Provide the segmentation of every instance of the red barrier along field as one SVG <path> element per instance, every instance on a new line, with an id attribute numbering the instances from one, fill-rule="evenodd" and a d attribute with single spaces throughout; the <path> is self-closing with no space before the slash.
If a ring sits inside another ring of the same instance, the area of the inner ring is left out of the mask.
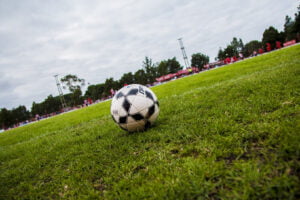
<path id="1" fill-rule="evenodd" d="M 285 42 L 283 45 L 284 47 L 292 45 L 296 43 L 296 40 L 290 40 L 292 41 Z"/>

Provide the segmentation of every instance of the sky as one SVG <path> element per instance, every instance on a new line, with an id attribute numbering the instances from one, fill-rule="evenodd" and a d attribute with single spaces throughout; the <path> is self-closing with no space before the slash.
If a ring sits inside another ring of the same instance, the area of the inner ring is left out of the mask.
<path id="1" fill-rule="evenodd" d="M 112 77 L 117 81 L 124 73 L 136 71 L 142 67 L 142 63 L 147 55 L 155 63 L 174 57 L 184 66 L 182 55 L 177 38 L 182 38 L 189 61 L 192 54 L 200 52 L 209 56 L 212 62 L 216 56 L 220 47 L 226 47 L 234 37 L 241 38 L 245 44 L 252 40 L 261 40 L 263 31 L 271 25 L 282 32 L 286 14 L 293 17 L 299 4 L 299 0 L 216 0 L 212 1 L 202 0 L 66 0 L 0 0 L 0 108 L 4 107 L 10 109 L 23 105 L 30 109 L 33 101 L 41 103 L 49 94 L 57 97 L 58 93 L 54 77 L 55 73 L 62 77 L 68 74 L 74 74 L 92 84 L 103 83 L 106 78 Z"/>

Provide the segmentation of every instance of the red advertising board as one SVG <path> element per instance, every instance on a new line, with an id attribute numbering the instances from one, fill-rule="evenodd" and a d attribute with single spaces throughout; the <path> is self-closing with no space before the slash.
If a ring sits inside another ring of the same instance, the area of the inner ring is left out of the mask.
<path id="1" fill-rule="evenodd" d="M 284 47 L 292 45 L 296 43 L 296 40 L 290 40 L 292 41 L 285 42 L 283 45 Z"/>
<path id="2" fill-rule="evenodd" d="M 190 68 L 178 71 L 177 73 L 173 73 L 169 74 L 156 78 L 156 81 L 161 82 L 172 79 L 173 78 L 177 76 L 178 77 L 182 75 L 186 75 L 193 72 L 199 72 L 198 68 L 193 67 L 191 68 Z"/>
<path id="3" fill-rule="evenodd" d="M 162 76 L 158 78 L 156 78 L 156 81 L 162 82 L 163 81 L 171 79 L 177 75 L 176 73 L 172 74 L 169 74 Z"/>
<path id="4" fill-rule="evenodd" d="M 189 73 L 188 69 L 183 69 L 185 70 L 181 70 L 177 72 L 177 75 L 188 74 L 189 74 Z"/>

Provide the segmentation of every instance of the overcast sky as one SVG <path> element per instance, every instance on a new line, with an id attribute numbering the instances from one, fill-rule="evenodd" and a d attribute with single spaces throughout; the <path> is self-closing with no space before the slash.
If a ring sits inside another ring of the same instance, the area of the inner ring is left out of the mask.
<path id="1" fill-rule="evenodd" d="M 189 58 L 192 54 L 199 52 L 209 55 L 211 62 L 215 58 L 220 47 L 225 47 L 235 36 L 242 39 L 244 43 L 254 40 L 261 40 L 263 31 L 270 26 L 283 30 L 284 19 L 286 15 L 294 16 L 299 4 L 299 0 L 249 0 L 245 1 L 237 0 L 117 0 L 56 0 L 0 0 L 0 108 L 5 107 L 10 109 L 24 104 L 30 110 L 33 101 L 40 102 L 51 94 L 57 97 L 58 93 L 53 75 L 57 74 L 61 75 L 74 74 L 92 84 L 102 83 L 107 78 L 112 77 L 118 80 L 125 72 L 134 72 L 142 67 L 143 61 L 146 55 L 155 62 L 174 57 L 184 66 L 178 40 L 181 36 Z"/>

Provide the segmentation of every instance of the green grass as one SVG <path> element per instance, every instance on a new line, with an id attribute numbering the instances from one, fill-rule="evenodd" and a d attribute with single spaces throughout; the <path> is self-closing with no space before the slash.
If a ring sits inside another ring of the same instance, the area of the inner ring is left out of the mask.
<path id="1" fill-rule="evenodd" d="M 0 135 L 0 199 L 177 199 L 300 199 L 300 132 L 299 128 L 300 62 L 300 45 L 292 47 L 220 68 L 177 80 L 152 88 L 160 100 L 160 115 L 154 127 L 145 132 L 129 134 L 116 126 L 109 115 L 110 102 L 106 102 L 2 133 Z"/>

